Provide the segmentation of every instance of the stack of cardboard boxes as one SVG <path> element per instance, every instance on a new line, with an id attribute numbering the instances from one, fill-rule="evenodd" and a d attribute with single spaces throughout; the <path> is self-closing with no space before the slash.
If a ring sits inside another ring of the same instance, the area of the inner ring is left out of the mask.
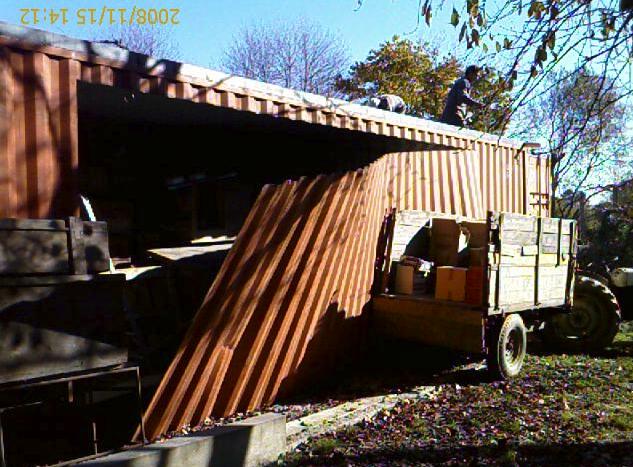
<path id="1" fill-rule="evenodd" d="M 393 290 L 398 294 L 434 296 L 435 299 L 462 302 L 474 305 L 481 305 L 483 298 L 484 270 L 488 239 L 487 225 L 482 222 L 459 222 L 454 219 L 433 217 L 431 222 L 406 233 L 406 238 L 412 237 L 407 245 L 401 249 L 401 255 L 395 266 L 395 280 L 392 284 Z M 425 248 L 423 239 L 431 237 Z M 433 265 L 434 274 L 429 274 Z M 426 261 L 420 257 L 428 258 L 432 261 Z M 415 244 L 413 239 L 418 239 Z"/>
<path id="2" fill-rule="evenodd" d="M 435 298 L 439 300 L 445 300 L 468 303 L 474 305 L 480 305 L 483 299 L 484 267 L 487 238 L 487 229 L 485 223 L 464 222 L 460 223 L 452 219 L 433 219 L 431 238 L 431 254 L 437 267 L 436 272 Z"/>

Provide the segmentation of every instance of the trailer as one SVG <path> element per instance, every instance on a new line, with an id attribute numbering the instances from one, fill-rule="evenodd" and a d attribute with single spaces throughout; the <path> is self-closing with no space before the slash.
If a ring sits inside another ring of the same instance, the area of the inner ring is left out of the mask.
<path id="1" fill-rule="evenodd" d="M 392 212 L 386 221 L 383 256 L 378 265 L 378 284 L 372 301 L 374 327 L 386 336 L 417 341 L 427 344 L 485 356 L 491 373 L 499 379 L 513 378 L 519 374 L 524 361 L 527 343 L 526 333 L 557 314 L 568 313 L 572 307 L 576 253 L 576 225 L 574 220 L 539 217 L 489 211 L 486 223 L 420 211 Z M 418 266 L 412 258 L 418 258 Z"/>

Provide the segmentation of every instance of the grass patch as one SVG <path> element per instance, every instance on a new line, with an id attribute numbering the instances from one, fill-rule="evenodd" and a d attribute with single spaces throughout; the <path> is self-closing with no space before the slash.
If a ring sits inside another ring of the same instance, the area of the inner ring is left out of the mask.
<path id="1" fill-rule="evenodd" d="M 528 355 L 523 373 L 519 378 L 510 382 L 485 382 L 485 377 L 469 385 L 443 384 L 439 396 L 432 401 L 402 402 L 390 411 L 345 431 L 314 440 L 297 453 L 290 454 L 286 459 L 289 463 L 303 465 L 384 465 L 427 464 L 461 465 L 465 464 L 498 465 L 633 465 L 633 399 L 630 395 L 633 388 L 633 327 L 627 327 L 615 340 L 613 347 L 598 355 Z"/>
<path id="2" fill-rule="evenodd" d="M 312 445 L 312 451 L 317 455 L 328 455 L 333 453 L 341 444 L 339 440 L 332 438 L 325 437 L 327 438 L 322 438 L 316 439 Z"/>
<path id="3" fill-rule="evenodd" d="M 633 414 L 630 413 L 610 414 L 608 421 L 608 424 L 616 429 L 621 431 L 628 432 L 633 431 Z"/>

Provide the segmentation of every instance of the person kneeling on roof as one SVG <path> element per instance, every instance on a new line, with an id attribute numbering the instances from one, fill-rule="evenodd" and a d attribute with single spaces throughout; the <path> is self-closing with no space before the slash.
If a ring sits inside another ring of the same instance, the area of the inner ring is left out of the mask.
<path id="1" fill-rule="evenodd" d="M 406 105 L 401 97 L 393 94 L 383 94 L 369 99 L 369 106 L 398 113 L 404 113 L 406 109 Z"/>

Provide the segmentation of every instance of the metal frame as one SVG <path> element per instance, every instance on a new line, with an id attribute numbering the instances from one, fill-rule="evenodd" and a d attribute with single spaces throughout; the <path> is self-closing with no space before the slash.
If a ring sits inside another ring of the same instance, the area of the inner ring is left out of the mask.
<path id="1" fill-rule="evenodd" d="M 147 442 L 143 417 L 143 408 L 142 404 L 140 370 L 139 366 L 131 365 L 121 365 L 109 368 L 82 372 L 74 374 L 67 374 L 56 377 L 44 378 L 22 382 L 0 385 L 0 392 L 12 390 L 23 390 L 31 388 L 59 384 L 65 384 L 67 388 L 67 402 L 71 404 L 74 400 L 74 383 L 79 380 L 94 379 L 105 376 L 128 373 L 133 373 L 135 380 L 135 385 L 132 389 L 136 391 L 137 397 L 140 433 L 142 441 L 134 444 L 136 446 L 146 444 Z M 6 412 L 44 403 L 44 400 L 34 402 L 0 407 L 0 467 L 7 467 L 2 419 L 2 415 Z M 96 422 L 92 421 L 92 441 L 94 454 L 88 456 L 64 461 L 53 465 L 61 466 L 105 455 L 113 451 L 107 451 L 99 452 L 96 427 Z M 95 389 L 91 389 L 89 393 L 90 403 L 92 403 L 92 394 Z"/>

